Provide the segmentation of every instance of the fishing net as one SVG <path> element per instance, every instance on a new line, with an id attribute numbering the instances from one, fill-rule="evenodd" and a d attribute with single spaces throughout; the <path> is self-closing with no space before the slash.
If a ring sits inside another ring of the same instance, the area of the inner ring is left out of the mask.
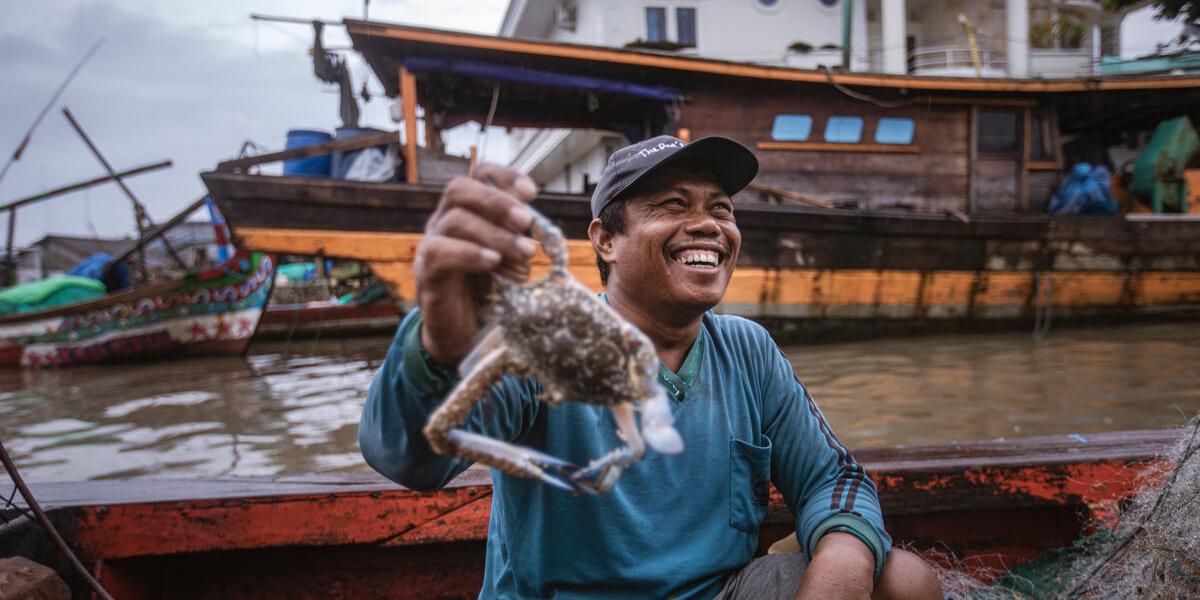
<path id="1" fill-rule="evenodd" d="M 1135 599 L 1167 600 L 1200 598 L 1200 476 L 1200 419 L 1199 415 L 1190 422 L 1187 431 L 1154 467 L 1141 474 L 1137 493 L 1122 510 L 1115 527 L 1077 540 L 1073 545 L 1047 552 L 1034 561 L 1003 573 L 974 570 L 941 554 L 929 556 L 937 571 L 947 598 L 966 600 Z"/>

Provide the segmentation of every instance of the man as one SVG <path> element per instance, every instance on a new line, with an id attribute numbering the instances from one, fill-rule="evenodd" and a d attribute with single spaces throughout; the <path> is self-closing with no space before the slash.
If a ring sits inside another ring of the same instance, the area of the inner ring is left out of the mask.
<path id="1" fill-rule="evenodd" d="M 713 314 L 733 273 L 741 241 L 731 197 L 753 180 L 759 166 L 751 151 L 728 139 L 710 137 L 690 144 L 662 135 L 614 152 L 593 196 L 589 234 L 606 287 L 605 301 L 652 339 L 661 362 L 659 379 L 672 397 L 675 425 L 685 441 L 683 453 L 667 456 L 649 450 L 643 460 L 627 468 L 609 497 L 573 496 L 536 482 L 493 472 L 494 491 L 482 598 L 940 598 L 932 571 L 915 555 L 891 549 L 872 482 L 839 442 L 765 329 L 745 319 Z M 451 181 L 429 222 L 414 265 L 419 309 L 404 320 L 386 360 L 371 386 L 358 437 L 367 462 L 389 478 L 414 489 L 437 489 L 470 465 L 465 461 L 434 455 L 421 433 L 424 422 L 455 382 L 454 367 L 468 352 L 479 330 L 479 286 L 492 271 L 514 278 L 526 275 L 535 244 L 523 235 L 532 219 L 524 204 L 537 195 L 532 181 L 511 170 L 483 164 L 472 177 Z M 493 390 L 490 406 L 473 412 L 468 428 L 577 461 L 614 445 L 614 422 L 601 407 L 569 403 L 552 409 L 537 400 L 538 382 L 508 376 Z M 767 502 L 768 480 L 781 491 L 796 516 L 797 540 L 805 552 L 752 559 Z"/>

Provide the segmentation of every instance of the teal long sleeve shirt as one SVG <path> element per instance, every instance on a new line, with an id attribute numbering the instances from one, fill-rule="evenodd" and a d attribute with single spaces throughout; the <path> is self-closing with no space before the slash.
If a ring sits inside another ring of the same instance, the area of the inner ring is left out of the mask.
<path id="1" fill-rule="evenodd" d="M 837 530 L 855 535 L 874 552 L 877 579 L 890 549 L 874 485 L 832 431 L 787 360 L 762 327 L 744 318 L 705 313 L 700 333 L 678 374 L 660 365 L 660 381 L 672 396 L 675 425 L 686 446 L 680 455 L 663 455 L 648 449 L 645 457 L 625 470 L 610 496 L 574 496 L 536 482 L 492 471 L 494 487 L 482 598 L 712 598 L 726 577 L 751 560 L 766 511 L 770 481 L 780 490 L 795 516 L 797 536 L 808 557 L 823 534 Z M 415 311 L 403 321 L 384 363 L 372 382 L 360 424 L 359 442 L 366 461 L 386 477 L 415 490 L 438 490 L 471 464 L 432 453 L 421 429 L 456 380 L 454 374 L 429 363 L 419 345 L 420 314 Z M 465 428 L 535 448 L 581 465 L 619 445 L 614 420 L 606 408 L 575 403 L 552 407 L 537 400 L 541 388 L 536 380 L 505 376 L 472 412 Z"/>

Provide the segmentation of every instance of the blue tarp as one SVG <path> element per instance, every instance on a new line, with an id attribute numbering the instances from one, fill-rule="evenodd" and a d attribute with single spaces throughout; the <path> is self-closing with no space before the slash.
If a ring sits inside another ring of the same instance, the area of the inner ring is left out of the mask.
<path id="1" fill-rule="evenodd" d="M 68 275 L 84 277 L 103 281 L 110 292 L 128 288 L 131 284 L 128 270 L 124 263 L 117 266 L 109 275 L 110 281 L 103 280 L 106 269 L 113 259 L 110 255 L 101 252 L 92 254 L 78 263 L 69 271 Z"/>
<path id="2" fill-rule="evenodd" d="M 1074 214 L 1116 214 L 1118 206 L 1111 193 L 1111 174 L 1103 165 L 1093 166 L 1087 163 L 1076 163 L 1055 192 L 1046 211 L 1053 215 Z"/>
<path id="3" fill-rule="evenodd" d="M 537 70 L 473 60 L 429 57 L 407 57 L 403 61 L 405 67 L 414 72 L 446 72 L 495 81 L 583 90 L 598 93 L 618 94 L 639 97 L 664 102 L 673 102 L 682 98 L 681 94 L 668 88 L 594 77 Z"/>

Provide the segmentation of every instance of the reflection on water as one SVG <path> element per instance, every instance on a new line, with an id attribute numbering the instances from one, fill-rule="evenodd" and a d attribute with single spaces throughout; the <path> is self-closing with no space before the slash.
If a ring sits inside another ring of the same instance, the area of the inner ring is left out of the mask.
<path id="1" fill-rule="evenodd" d="M 35 481 L 142 476 L 259 475 L 365 469 L 356 445 L 357 422 L 366 389 L 391 340 L 378 337 L 299 344 L 256 344 L 248 357 L 222 357 L 125 366 L 0 372 L 0 434 L 28 478 Z M 941 336 L 788 347 L 787 354 L 845 443 L 853 447 L 1056 433 L 1077 433 L 1177 425 L 1200 409 L 1200 323 L 1056 331 L 1039 346 L 1025 333 Z"/>

